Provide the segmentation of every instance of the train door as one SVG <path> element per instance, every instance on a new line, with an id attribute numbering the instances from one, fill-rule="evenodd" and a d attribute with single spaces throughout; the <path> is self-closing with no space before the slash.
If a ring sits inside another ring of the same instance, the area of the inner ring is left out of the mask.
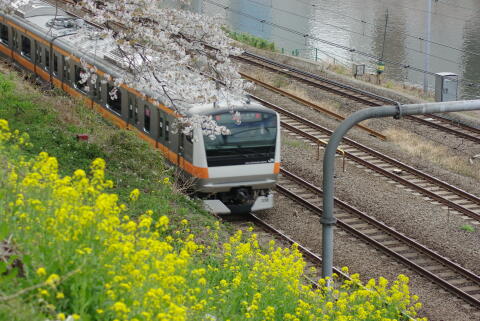
<path id="1" fill-rule="evenodd" d="M 0 23 L 0 41 L 2 45 L 7 47 L 10 48 L 10 44 L 9 27 L 5 24 L 4 23 Z M 5 59 L 8 59 L 8 54 L 4 53 L 0 53 Z"/>
<path id="2" fill-rule="evenodd" d="M 37 78 L 39 76 L 37 70 L 38 66 L 39 67 L 41 68 L 43 63 L 42 60 L 42 49 L 38 41 L 36 39 L 34 42 L 34 62 L 33 60 L 34 68 L 34 73 Z"/>
<path id="3" fill-rule="evenodd" d="M 18 69 L 19 68 L 19 64 L 16 62 L 15 57 L 15 52 L 18 52 L 19 47 L 18 44 L 18 33 L 15 28 L 11 28 L 12 32 L 11 53 L 11 60 L 13 64 L 14 67 Z"/>
<path id="4" fill-rule="evenodd" d="M 129 92 L 127 92 L 128 99 L 127 102 L 128 107 L 126 127 L 129 128 L 132 124 L 135 128 L 137 125 L 139 120 L 138 117 L 138 105 L 137 98 L 133 93 Z"/>
<path id="5" fill-rule="evenodd" d="M 177 159 L 178 166 L 181 170 L 182 169 L 186 166 L 185 165 L 184 151 L 185 143 L 184 145 L 185 136 L 182 132 L 179 136 L 178 148 Z"/>

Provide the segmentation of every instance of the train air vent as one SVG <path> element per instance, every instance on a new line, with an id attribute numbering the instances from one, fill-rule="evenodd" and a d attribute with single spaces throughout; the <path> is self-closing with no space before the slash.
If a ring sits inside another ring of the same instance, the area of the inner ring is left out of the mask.
<path id="1" fill-rule="evenodd" d="M 104 54 L 104 59 L 109 62 L 123 69 L 130 69 L 134 66 L 137 67 L 142 64 L 142 60 L 139 55 L 130 55 L 124 52 L 117 48 L 116 48 Z"/>
<path id="2" fill-rule="evenodd" d="M 112 50 L 104 54 L 104 59 L 109 62 L 119 67 L 124 68 L 124 62 L 126 59 L 125 55 L 121 52 L 121 50 L 117 48 L 117 49 Z"/>
<path id="3" fill-rule="evenodd" d="M 58 29 L 68 29 L 73 28 L 71 29 L 76 29 L 82 26 L 83 25 L 83 21 L 84 20 L 71 17 L 57 17 L 53 19 L 52 19 L 47 22 L 47 26 L 51 28 Z"/>

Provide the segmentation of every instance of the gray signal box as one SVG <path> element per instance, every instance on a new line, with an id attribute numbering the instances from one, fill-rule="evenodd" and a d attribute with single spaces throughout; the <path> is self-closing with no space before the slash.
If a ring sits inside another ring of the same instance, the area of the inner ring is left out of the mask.
<path id="1" fill-rule="evenodd" d="M 353 64 L 352 68 L 353 74 L 355 78 L 358 76 L 363 76 L 365 73 L 365 64 Z"/>
<path id="2" fill-rule="evenodd" d="M 458 100 L 458 75 L 453 73 L 447 72 L 435 73 L 435 101 L 439 102 L 454 101 Z"/>

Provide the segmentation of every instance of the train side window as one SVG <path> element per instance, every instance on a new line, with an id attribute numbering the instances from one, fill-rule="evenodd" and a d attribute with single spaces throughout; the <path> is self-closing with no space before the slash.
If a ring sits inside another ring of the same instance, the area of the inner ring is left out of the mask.
<path id="1" fill-rule="evenodd" d="M 166 121 L 165 126 L 165 140 L 168 141 L 169 141 L 169 121 Z"/>
<path id="2" fill-rule="evenodd" d="M 144 129 L 146 132 L 150 132 L 150 128 L 151 114 L 150 108 L 146 105 L 144 107 Z"/>
<path id="3" fill-rule="evenodd" d="M 56 54 L 54 52 L 53 57 L 53 71 L 54 75 L 56 75 L 57 76 L 59 71 L 58 64 L 58 58 Z"/>
<path id="4" fill-rule="evenodd" d="M 5 24 L 0 24 L 0 41 L 5 44 L 8 45 L 9 45 L 9 37 L 8 26 L 4 25 Z"/>
<path id="5" fill-rule="evenodd" d="M 83 92 L 86 92 L 87 87 L 87 83 L 88 81 L 84 83 L 81 83 L 83 74 L 85 72 L 83 68 L 79 66 L 75 65 L 75 75 L 74 86 L 78 89 Z"/>
<path id="6" fill-rule="evenodd" d="M 26 57 L 26 58 L 31 59 L 31 40 L 27 37 L 22 35 L 21 37 L 22 47 L 21 54 Z"/>
<path id="7" fill-rule="evenodd" d="M 164 121 L 163 117 L 160 117 L 159 122 L 159 129 L 158 136 L 159 138 L 163 137 L 163 133 Z"/>
<path id="8" fill-rule="evenodd" d="M 50 51 L 47 49 L 44 50 L 45 62 L 45 69 L 48 70 L 50 69 Z"/>
<path id="9" fill-rule="evenodd" d="M 121 100 L 122 96 L 121 93 L 121 89 L 117 87 L 116 87 L 115 91 L 113 85 L 108 84 L 107 87 L 107 107 L 120 114 L 121 112 Z"/>

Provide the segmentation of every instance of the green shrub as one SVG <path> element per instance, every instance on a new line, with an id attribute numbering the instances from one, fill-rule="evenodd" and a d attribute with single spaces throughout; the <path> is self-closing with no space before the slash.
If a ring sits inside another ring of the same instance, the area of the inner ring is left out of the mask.
<path id="1" fill-rule="evenodd" d="M 275 45 L 274 43 L 258 37 L 245 33 L 239 33 L 225 29 L 224 30 L 230 38 L 234 39 L 235 40 L 260 49 L 266 49 L 264 50 L 274 51 L 276 50 Z"/>

